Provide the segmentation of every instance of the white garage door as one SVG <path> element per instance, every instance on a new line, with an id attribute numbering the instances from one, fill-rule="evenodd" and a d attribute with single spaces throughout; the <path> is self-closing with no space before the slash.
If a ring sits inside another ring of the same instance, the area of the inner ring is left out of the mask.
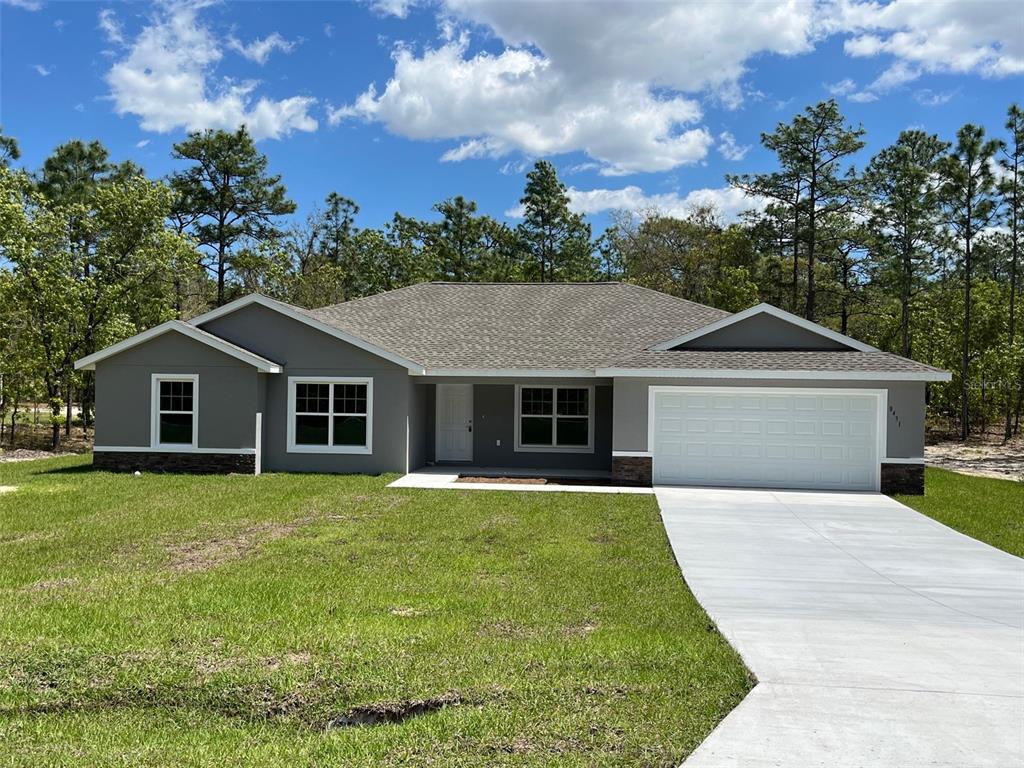
<path id="1" fill-rule="evenodd" d="M 880 414 L 884 393 L 862 391 L 725 388 L 653 387 L 653 422 L 651 426 L 654 483 L 658 484 L 860 490 L 874 491 L 879 489 Z"/>

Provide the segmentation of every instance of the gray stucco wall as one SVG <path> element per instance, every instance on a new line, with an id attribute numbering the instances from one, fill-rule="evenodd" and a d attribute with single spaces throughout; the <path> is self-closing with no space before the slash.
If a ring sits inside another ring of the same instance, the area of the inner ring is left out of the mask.
<path id="1" fill-rule="evenodd" d="M 267 376 L 264 418 L 263 471 L 291 471 L 357 473 L 405 472 L 407 460 L 407 421 L 410 393 L 409 377 L 406 369 L 279 313 L 258 305 L 252 305 L 204 324 L 204 329 L 283 365 L 283 373 Z M 345 454 L 288 453 L 287 448 L 287 405 L 288 379 L 292 376 L 365 376 L 373 378 L 373 454 Z"/>
<path id="2" fill-rule="evenodd" d="M 267 377 L 249 365 L 177 332 L 167 332 L 148 342 L 101 361 L 96 365 L 96 446 L 150 447 L 152 374 L 199 374 L 199 419 L 198 442 L 200 448 L 234 449 L 255 447 L 255 414 L 259 407 L 260 379 Z"/>
<path id="3" fill-rule="evenodd" d="M 594 453 L 515 452 L 515 384 L 594 386 L 594 380 L 521 379 L 469 379 L 457 378 L 443 381 L 473 383 L 473 465 L 518 468 L 609 470 L 611 465 L 612 412 L 612 389 L 607 379 L 595 386 L 594 419 Z M 435 413 L 436 409 L 436 385 L 432 382 L 418 385 L 424 394 L 424 411 L 422 415 L 423 454 L 424 462 L 434 460 Z"/>
<path id="4" fill-rule="evenodd" d="M 411 378 L 409 381 L 409 468 L 414 469 L 424 466 L 427 461 L 426 443 L 427 439 L 426 418 L 428 388 L 433 395 L 433 387 L 415 383 Z M 432 429 L 429 434 L 433 434 Z"/>
<path id="5" fill-rule="evenodd" d="M 850 348 L 840 343 L 771 315 L 761 313 L 683 344 L 683 348 L 696 349 L 792 349 L 815 350 L 842 350 Z"/>
<path id="6" fill-rule="evenodd" d="M 614 386 L 614 451 L 647 451 L 648 411 L 648 386 L 724 386 L 883 389 L 888 390 L 887 458 L 921 458 L 924 450 L 925 383 L 921 382 L 769 380 L 721 379 L 624 378 L 616 378 Z"/>

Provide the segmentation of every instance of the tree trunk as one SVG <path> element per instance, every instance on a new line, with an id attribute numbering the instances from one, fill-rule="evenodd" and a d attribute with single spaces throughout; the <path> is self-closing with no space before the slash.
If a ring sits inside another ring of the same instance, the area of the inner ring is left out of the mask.
<path id="1" fill-rule="evenodd" d="M 1019 248 L 1018 242 L 1019 236 L 1019 223 L 1017 219 L 1017 202 L 1015 194 L 1011 211 L 1011 249 L 1008 339 L 1011 351 L 1015 341 L 1016 323 L 1015 310 Z M 1011 415 L 1013 410 L 1012 403 L 1011 391 L 1007 392 L 1006 416 L 1004 434 L 1004 441 L 1010 440 L 1013 432 Z M 1014 188 L 1017 189 L 1017 172 L 1015 166 L 1014 173 Z M 1020 396 L 1018 393 L 1018 413 L 1019 409 Z"/>
<path id="2" fill-rule="evenodd" d="M 961 371 L 961 440 L 966 441 L 970 432 L 969 383 L 968 378 L 969 372 L 970 350 L 971 308 L 971 244 L 972 233 L 968 222 L 965 241 L 964 282 L 964 308 Z M 972 214 L 971 207 L 968 203 L 967 214 L 967 221 L 970 222 Z"/>
<path id="3" fill-rule="evenodd" d="M 69 383 L 66 389 L 66 403 L 65 426 L 65 436 L 70 437 L 72 428 L 73 416 L 73 389 Z"/>
<path id="4" fill-rule="evenodd" d="M 912 261 L 909 246 L 904 242 L 904 251 L 902 260 L 903 274 L 901 289 L 901 352 L 903 357 L 911 358 L 910 326 L 910 297 L 912 274 Z"/>

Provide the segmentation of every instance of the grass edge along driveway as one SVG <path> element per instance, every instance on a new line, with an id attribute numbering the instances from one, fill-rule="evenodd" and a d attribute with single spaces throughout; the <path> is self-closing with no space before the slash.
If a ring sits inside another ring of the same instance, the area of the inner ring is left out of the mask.
<path id="1" fill-rule="evenodd" d="M 745 695 L 754 681 L 686 588 L 671 554 L 653 496 L 386 489 L 389 477 L 266 474 L 262 476 L 117 475 L 91 471 L 88 456 L 0 465 L 0 483 L 18 487 L 0 501 L 0 764 L 47 765 L 445 765 L 676 766 Z M 376 720 L 384 723 L 357 728 L 344 723 Z"/>
<path id="2" fill-rule="evenodd" d="M 894 495 L 895 499 L 953 529 L 1019 557 L 1024 557 L 1024 482 L 964 474 L 946 470 L 928 467 L 926 471 L 925 496 Z"/>

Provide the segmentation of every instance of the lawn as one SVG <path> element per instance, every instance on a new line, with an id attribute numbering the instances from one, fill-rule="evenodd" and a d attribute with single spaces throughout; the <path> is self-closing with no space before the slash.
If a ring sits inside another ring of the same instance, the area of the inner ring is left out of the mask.
<path id="1" fill-rule="evenodd" d="M 1024 483 L 1015 481 L 968 475 L 935 468 L 926 468 L 926 494 L 922 496 L 894 496 L 897 500 L 965 534 L 1020 557 L 1024 557 Z"/>
<path id="2" fill-rule="evenodd" d="M 517 765 L 676 766 L 744 696 L 754 682 L 687 589 L 673 560 L 652 496 L 387 489 L 385 478 L 270 474 L 253 477 L 131 476 L 92 472 L 86 456 L 0 465 L 0 484 L 17 486 L 0 503 L 0 765 L 179 766 L 207 765 L 484 766 Z"/>

